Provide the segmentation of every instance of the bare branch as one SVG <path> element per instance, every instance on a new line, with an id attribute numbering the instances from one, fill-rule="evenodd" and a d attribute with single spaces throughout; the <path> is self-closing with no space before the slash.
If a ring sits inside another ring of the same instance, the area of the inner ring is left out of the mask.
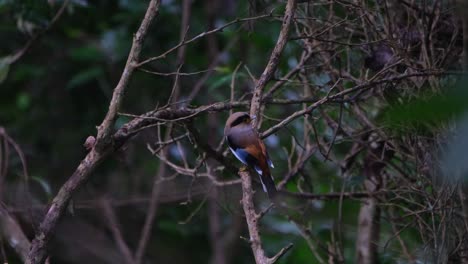
<path id="1" fill-rule="evenodd" d="M 438 72 L 426 72 L 410 74 L 404 74 L 399 76 L 382 79 L 374 81 L 369 83 L 358 85 L 354 87 L 344 90 L 332 95 L 324 97 L 312 104 L 306 108 L 298 111 L 290 115 L 274 126 L 270 127 L 268 130 L 264 131 L 261 135 L 262 138 L 267 137 L 277 131 L 291 122 L 297 118 L 310 113 L 318 107 L 326 103 L 342 97 L 351 93 L 359 91 L 364 91 L 383 83 L 400 81 L 411 77 L 418 76 L 427 76 L 444 75 L 448 73 L 436 71 Z"/>
<path id="2" fill-rule="evenodd" d="M 270 17 L 272 16 L 271 12 L 270 14 L 257 16 L 257 17 L 242 18 L 238 18 L 217 28 L 207 31 L 203 32 L 188 40 L 183 40 L 177 45 L 158 56 L 149 58 L 139 63 L 135 66 L 140 67 L 150 62 L 164 58 L 169 54 L 173 52 L 181 47 L 196 41 L 201 38 L 205 37 L 205 36 L 219 32 L 230 26 L 238 23 L 243 22 L 251 21 L 260 19 Z"/>
<path id="3" fill-rule="evenodd" d="M 45 260 L 47 253 L 47 247 L 57 224 L 60 218 L 64 213 L 67 205 L 72 195 L 90 176 L 96 167 L 110 152 L 110 139 L 111 133 L 116 116 L 123 98 L 125 89 L 128 85 L 132 73 L 135 68 L 135 64 L 139 56 L 144 38 L 151 22 L 156 15 L 160 2 L 159 0 L 152 0 L 149 5 L 144 19 L 134 38 L 133 44 L 123 73 L 118 85 L 114 90 L 113 97 L 110 104 L 108 113 L 98 130 L 98 135 L 96 141 L 96 145 L 88 154 L 69 179 L 62 187 L 57 195 L 54 199 L 37 232 L 30 249 L 28 257 L 25 263 L 30 264 L 37 263 L 41 263 Z"/>
<path id="4" fill-rule="evenodd" d="M 271 55 L 267 65 L 264 70 L 261 76 L 255 85 L 253 97 L 251 101 L 250 112 L 251 116 L 257 116 L 258 118 L 253 120 L 252 127 L 257 128 L 260 123 L 260 114 L 261 102 L 263 94 L 264 89 L 270 80 L 274 73 L 278 65 L 280 57 L 284 48 L 286 44 L 290 28 L 291 22 L 293 21 L 296 5 L 296 0 L 288 0 L 286 8 L 280 33 L 276 44 Z"/>
<path id="5" fill-rule="evenodd" d="M 132 256 L 131 252 L 128 246 L 123 237 L 120 226 L 116 215 L 113 209 L 109 200 L 105 198 L 101 198 L 99 202 L 100 206 L 105 217 L 109 227 L 113 235 L 115 241 L 127 264 L 131 264 L 135 263 Z"/>
<path id="6" fill-rule="evenodd" d="M 253 252 L 256 264 L 265 264 L 269 263 L 266 255 L 263 249 L 260 235 L 258 227 L 258 216 L 256 213 L 253 200 L 254 192 L 252 188 L 252 182 L 250 174 L 247 170 L 239 171 L 239 175 L 241 178 L 243 194 L 242 203 L 243 207 L 250 237 L 249 242 Z"/>
<path id="7" fill-rule="evenodd" d="M 62 15 L 64 12 L 69 2 L 69 0 L 65 0 L 60 8 L 54 16 L 46 28 L 39 32 L 33 35 L 23 47 L 13 55 L 7 63 L 10 64 L 17 62 L 32 46 L 34 43 L 36 41 L 48 31 L 52 28 Z"/>
<path id="8" fill-rule="evenodd" d="M 128 87 L 133 71 L 136 69 L 143 43 L 150 25 L 157 13 L 160 5 L 160 0 L 151 0 L 144 18 L 137 32 L 134 36 L 133 43 L 124 69 L 118 84 L 117 85 L 114 90 L 107 114 L 102 123 L 98 128 L 98 132 L 96 140 L 96 148 L 100 151 L 105 143 L 110 140 L 110 138 L 114 123 L 125 93 L 125 89 Z"/>
<path id="9" fill-rule="evenodd" d="M 15 251 L 22 261 L 26 261 L 28 254 L 30 246 L 30 242 L 15 219 L 10 215 L 4 205 L 0 202 L 0 232 L 6 239 L 11 248 Z"/>

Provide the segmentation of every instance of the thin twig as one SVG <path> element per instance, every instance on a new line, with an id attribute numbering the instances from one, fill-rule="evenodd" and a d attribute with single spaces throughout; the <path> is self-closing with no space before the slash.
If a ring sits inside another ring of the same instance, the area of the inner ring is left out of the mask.
<path id="1" fill-rule="evenodd" d="M 108 221 L 108 226 L 110 229 L 117 245 L 124 258 L 126 263 L 131 264 L 135 263 L 133 259 L 132 254 L 125 240 L 121 231 L 120 225 L 114 210 L 113 209 L 109 200 L 105 198 L 101 198 L 99 201 L 100 206 L 104 215 L 106 219 L 106 224 Z"/>
<path id="2" fill-rule="evenodd" d="M 232 25 L 242 22 L 257 20 L 259 19 L 271 17 L 273 13 L 269 13 L 271 14 L 257 16 L 255 17 L 242 18 L 238 18 L 215 29 L 203 32 L 192 38 L 188 40 L 184 40 L 179 43 L 179 44 L 175 46 L 158 56 L 149 58 L 139 63 L 135 66 L 139 67 L 150 62 L 164 58 L 169 54 L 178 49 L 181 47 L 196 41 L 201 38 L 211 34 L 223 31 L 226 28 Z"/>
<path id="3" fill-rule="evenodd" d="M 145 38 L 149 27 L 157 13 L 159 9 L 160 0 L 152 0 L 149 5 L 146 14 L 138 30 L 134 36 L 133 41 L 124 70 L 118 83 L 114 90 L 107 114 L 98 129 L 95 148 L 99 151 L 101 151 L 103 146 L 107 144 L 111 140 L 110 138 L 118 112 L 124 96 L 126 88 L 128 87 L 132 74 L 137 67 L 137 63 L 139 59 L 143 44 Z"/>
<path id="4" fill-rule="evenodd" d="M 52 28 L 62 15 L 64 12 L 69 2 L 69 0 L 65 0 L 60 8 L 54 16 L 46 28 L 39 32 L 33 35 L 27 42 L 24 46 L 13 55 L 10 58 L 7 63 L 10 64 L 17 62 L 21 57 L 23 57 L 36 41 L 48 31 Z"/>

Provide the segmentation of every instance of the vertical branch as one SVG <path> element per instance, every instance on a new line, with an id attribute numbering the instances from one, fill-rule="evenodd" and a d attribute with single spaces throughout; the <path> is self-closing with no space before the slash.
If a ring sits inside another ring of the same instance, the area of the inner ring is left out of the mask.
<path id="1" fill-rule="evenodd" d="M 243 208 L 247 224 L 250 237 L 250 243 L 254 256 L 256 264 L 264 264 L 268 263 L 268 258 L 267 258 L 263 249 L 260 234 L 258 228 L 258 223 L 259 217 L 255 210 L 254 203 L 253 199 L 254 193 L 252 189 L 252 182 L 250 174 L 248 171 L 240 171 L 239 175 L 241 178 L 243 194 L 242 201 Z"/>
<path id="2" fill-rule="evenodd" d="M 264 250 L 262 246 L 261 238 L 258 226 L 258 222 L 261 216 L 261 215 L 256 213 L 254 203 L 254 192 L 252 189 L 252 183 L 251 176 L 249 172 L 245 170 L 240 170 L 239 173 L 241 179 L 243 194 L 242 200 L 242 204 L 247 224 L 250 237 L 249 242 L 254 255 L 255 261 L 258 264 L 270 264 L 274 263 L 292 247 L 292 243 L 281 249 L 276 255 L 271 258 L 267 257 Z"/>
<path id="3" fill-rule="evenodd" d="M 369 264 L 376 263 L 377 257 L 377 245 L 379 234 L 379 227 L 380 209 L 377 204 L 377 200 L 374 196 L 366 199 L 360 210 L 359 214 L 358 227 L 358 235 L 356 243 L 356 263 Z M 368 186 L 371 180 L 366 180 L 366 186 Z M 365 189 L 370 190 L 369 187 Z"/>
<path id="4" fill-rule="evenodd" d="M 261 101 L 264 89 L 271 78 L 278 65 L 281 54 L 286 44 L 290 26 L 294 15 L 296 4 L 296 0 L 288 0 L 279 37 L 268 62 L 260 78 L 257 82 L 254 90 L 254 94 L 251 103 L 250 114 L 259 118 L 253 120 L 252 127 L 257 128 L 260 123 L 259 121 L 260 117 Z M 250 173 L 246 171 L 238 171 L 241 178 L 243 195 L 242 202 L 250 237 L 250 242 L 256 263 L 259 264 L 274 263 L 281 255 L 285 253 L 290 246 L 280 251 L 276 256 L 271 259 L 267 258 L 262 247 L 261 239 L 258 228 L 258 223 L 259 217 L 255 210 L 253 196 L 252 183 Z"/>
<path id="5" fill-rule="evenodd" d="M 254 91 L 253 97 L 251 103 L 250 114 L 259 117 L 253 121 L 253 127 L 257 128 L 260 123 L 260 117 L 261 101 L 264 89 L 269 81 L 273 75 L 279 63 L 279 59 L 286 44 L 290 28 L 291 23 L 293 19 L 296 6 L 296 0 L 288 0 L 286 7 L 285 13 L 283 19 L 282 27 L 276 44 L 271 55 L 267 65 L 264 70 L 261 76 L 257 82 Z"/>
<path id="6" fill-rule="evenodd" d="M 369 264 L 376 263 L 378 256 L 378 245 L 380 234 L 380 213 L 381 211 L 378 204 L 378 198 L 371 196 L 365 200 L 359 212 L 358 225 L 358 236 L 356 240 L 356 263 Z M 369 138 L 369 149 L 365 158 L 363 172 L 366 178 L 364 185 L 365 189 L 370 193 L 378 191 L 381 187 L 384 181 L 381 174 L 387 160 L 390 159 L 393 153 L 385 149 L 384 142 L 375 142 L 375 138 L 372 134 Z"/>
<path id="7" fill-rule="evenodd" d="M 131 50 L 125 67 L 120 80 L 114 91 L 107 115 L 98 129 L 98 134 L 95 146 L 81 162 L 73 174 L 61 188 L 55 198 L 54 198 L 48 211 L 40 225 L 32 244 L 26 262 L 27 264 L 40 263 L 44 262 L 47 254 L 47 247 L 60 218 L 64 213 L 68 203 L 73 193 L 83 185 L 100 162 L 109 155 L 112 146 L 110 136 L 117 113 L 124 95 L 125 88 L 128 86 L 131 75 L 135 68 L 142 47 L 143 41 L 150 24 L 156 15 L 160 2 L 159 0 L 152 0 L 149 5 L 144 18 L 134 38 Z"/>

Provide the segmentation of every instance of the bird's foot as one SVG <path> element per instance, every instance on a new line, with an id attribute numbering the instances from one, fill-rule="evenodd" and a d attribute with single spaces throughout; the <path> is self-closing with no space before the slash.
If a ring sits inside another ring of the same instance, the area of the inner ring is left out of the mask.
<path id="1" fill-rule="evenodd" d="M 239 170 L 239 171 L 243 172 L 248 170 L 248 167 L 246 166 L 241 166 Z"/>

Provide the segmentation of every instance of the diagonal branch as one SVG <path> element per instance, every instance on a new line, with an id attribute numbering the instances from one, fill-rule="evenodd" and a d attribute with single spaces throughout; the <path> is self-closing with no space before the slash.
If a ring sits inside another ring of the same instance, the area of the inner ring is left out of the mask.
<path id="1" fill-rule="evenodd" d="M 13 55 L 11 57 L 9 61 L 8 60 L 8 64 L 11 64 L 16 62 L 32 47 L 34 43 L 55 25 L 66 9 L 67 5 L 68 7 L 69 0 L 65 0 L 60 8 L 54 16 L 46 28 L 39 32 L 34 34 L 23 47 L 19 50 Z"/>
<path id="2" fill-rule="evenodd" d="M 203 140 L 199 132 L 194 126 L 192 122 L 187 122 L 186 126 L 189 131 L 193 137 L 194 141 L 195 141 L 197 146 L 201 148 L 204 151 L 211 157 L 216 160 L 223 165 L 224 165 L 227 170 L 234 173 L 234 175 L 237 171 L 237 168 L 227 161 L 225 157 L 214 149 L 206 142 Z"/>
<path id="3" fill-rule="evenodd" d="M 135 35 L 129 56 L 121 78 L 114 91 L 108 112 L 103 122 L 99 127 L 96 145 L 81 162 L 74 173 L 62 187 L 57 195 L 52 202 L 48 211 L 40 225 L 32 244 L 27 259 L 25 263 L 29 264 L 36 263 L 42 263 L 46 257 L 47 253 L 47 247 L 60 218 L 64 213 L 68 203 L 73 193 L 84 184 L 99 163 L 106 157 L 116 148 L 111 141 L 111 134 L 115 119 L 123 97 L 125 89 L 128 86 L 131 75 L 135 68 L 141 49 L 143 40 L 150 24 L 156 15 L 160 2 L 159 0 L 152 0 L 149 5 L 145 16 L 140 27 Z"/>
<path id="4" fill-rule="evenodd" d="M 272 77 L 279 63 L 279 59 L 285 46 L 288 39 L 289 30 L 293 19 L 296 6 L 296 0 L 289 0 L 287 3 L 282 25 L 278 39 L 268 62 L 268 63 L 259 79 L 256 84 L 253 97 L 251 103 L 250 113 L 251 115 L 259 117 L 263 92 L 265 87 Z M 257 128 L 259 123 L 260 118 L 256 118 L 258 119 L 253 120 L 253 127 Z"/>
<path id="5" fill-rule="evenodd" d="M 185 39 L 180 42 L 175 46 L 166 51 L 160 55 L 153 57 L 147 59 L 141 62 L 140 62 L 135 66 L 140 67 L 154 61 L 165 58 L 171 53 L 183 46 L 187 45 L 200 39 L 204 37 L 215 33 L 220 32 L 229 27 L 232 25 L 242 22 L 246 22 L 266 18 L 274 16 L 271 12 L 270 14 L 260 15 L 261 16 L 242 18 L 238 18 L 219 27 L 208 31 L 205 31 L 201 33 L 190 39 L 186 40 Z"/>
<path id="6" fill-rule="evenodd" d="M 6 240 L 11 247 L 17 254 L 22 261 L 25 261 L 27 256 L 30 245 L 30 242 L 15 219 L 9 213 L 6 207 L 0 202 L 0 232 L 6 239 Z"/>
<path id="7" fill-rule="evenodd" d="M 160 0 L 152 0 L 149 5 L 144 18 L 136 34 L 134 35 L 133 42 L 124 70 L 118 83 L 114 90 L 107 114 L 102 123 L 98 128 L 96 147 L 100 150 L 101 146 L 107 141 L 111 140 L 110 138 L 115 121 L 117 117 L 117 113 L 121 104 L 125 93 L 125 89 L 128 87 L 132 74 L 137 67 L 138 62 L 143 44 L 143 41 L 150 25 L 157 13 L 160 5 Z"/>
<path id="8" fill-rule="evenodd" d="M 405 74 L 396 76 L 370 82 L 354 86 L 354 87 L 343 90 L 332 95 L 328 95 L 311 104 L 311 105 L 301 110 L 297 111 L 290 115 L 286 118 L 282 119 L 282 121 L 266 130 L 261 134 L 261 138 L 265 138 L 274 133 L 296 119 L 307 114 L 310 114 L 314 110 L 323 104 L 337 100 L 347 95 L 351 94 L 355 92 L 363 92 L 368 90 L 380 84 L 400 81 L 405 80 L 411 77 L 420 76 L 433 76 L 444 75 L 448 74 L 443 72 L 437 71 L 427 71 L 425 72 Z"/>
<path id="9" fill-rule="evenodd" d="M 120 224 L 117 218 L 117 216 L 113 208 L 109 199 L 104 197 L 98 201 L 100 209 L 101 209 L 106 222 L 113 236 L 118 248 L 124 259 L 126 264 L 134 264 L 135 262 L 132 257 L 132 254 L 124 238 L 122 233 Z"/>

